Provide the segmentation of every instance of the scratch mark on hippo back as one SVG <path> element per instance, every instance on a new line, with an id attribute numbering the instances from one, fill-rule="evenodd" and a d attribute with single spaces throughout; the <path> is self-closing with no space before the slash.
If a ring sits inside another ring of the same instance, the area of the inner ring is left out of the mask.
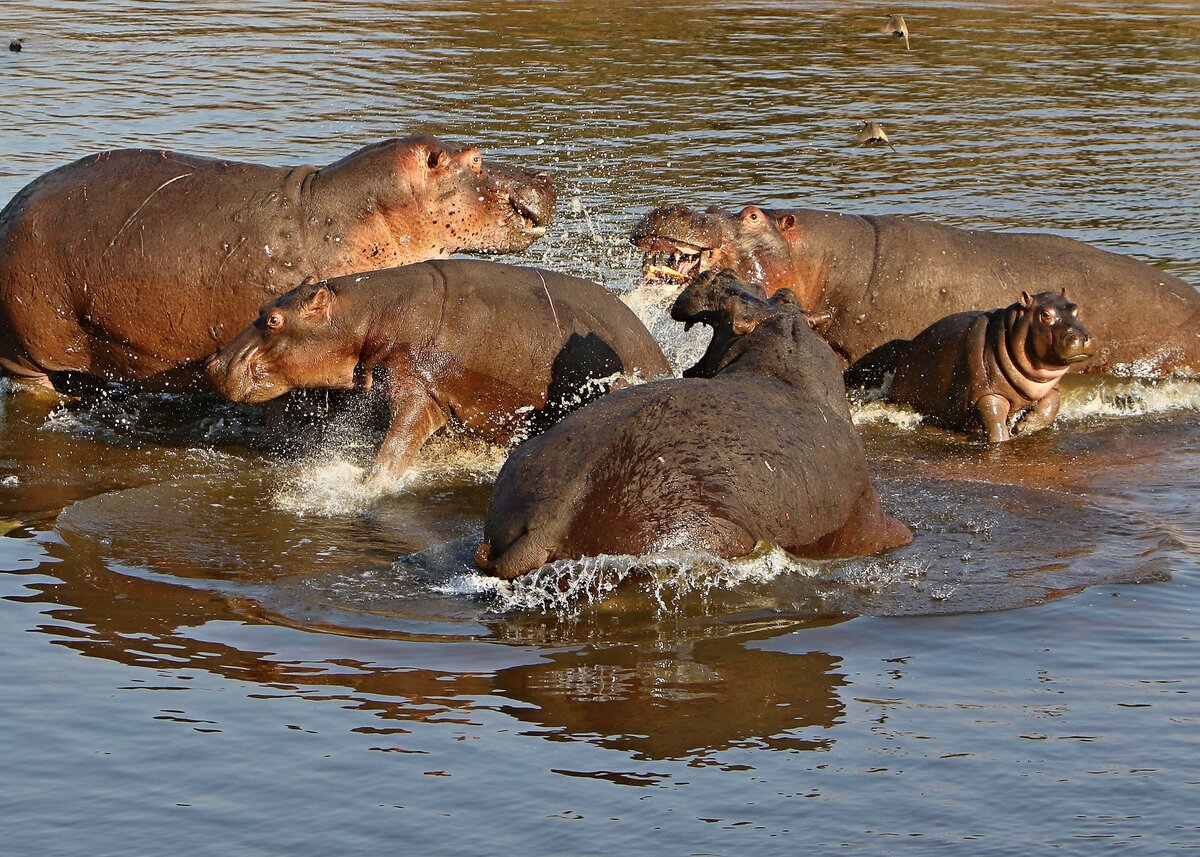
<path id="1" fill-rule="evenodd" d="M 177 176 L 166 181 L 156 188 L 130 216 L 124 223 L 113 237 L 105 251 L 104 256 L 111 250 L 121 235 L 125 230 L 135 219 L 155 195 L 174 182 L 192 175 L 194 173 L 188 173 Z"/>
<path id="2" fill-rule="evenodd" d="M 540 270 L 535 268 L 534 270 L 538 275 L 539 279 L 547 297 L 555 322 L 557 330 L 561 340 L 562 330 L 553 301 L 546 282 Z"/>

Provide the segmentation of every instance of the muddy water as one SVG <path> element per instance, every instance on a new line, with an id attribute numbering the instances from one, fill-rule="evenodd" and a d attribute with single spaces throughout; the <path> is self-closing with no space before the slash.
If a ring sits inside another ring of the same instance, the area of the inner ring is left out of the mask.
<path id="1" fill-rule="evenodd" d="M 256 414 L 227 407 L 118 393 L 80 403 L 6 394 L 0 406 L 0 673 L 2 854 L 52 854 L 478 852 L 794 853 L 799 848 L 1026 853 L 1051 845 L 1072 854 L 1106 841 L 1146 854 L 1199 844 L 1198 794 L 1200 387 L 1091 380 L 1071 384 L 1058 428 L 997 451 L 982 448 L 869 402 L 855 408 L 885 503 L 917 531 L 913 545 L 881 559 L 800 565 L 773 551 L 731 564 L 689 554 L 560 565 L 514 587 L 496 587 L 465 567 L 501 453 L 434 447 L 401 493 L 378 501 L 355 488 L 363 450 L 351 431 L 330 454 L 297 463 L 263 454 Z M 623 235 L 635 217 L 657 202 L 790 204 L 930 216 L 957 224 L 1055 231 L 1136 255 L 1200 283 L 1200 10 L 1190 3 L 927 4 L 905 11 L 914 50 L 874 33 L 881 11 L 859 4 L 720 3 L 124 3 L 6 0 L 0 35 L 25 36 L 25 50 L 0 56 L 0 198 L 57 164 L 108 146 L 145 145 L 277 163 L 323 162 L 381 137 L 424 129 L 559 174 L 563 217 L 526 258 L 628 289 L 638 264 Z M 849 148 L 859 116 L 884 122 L 898 151 Z M 680 361 L 695 344 L 661 321 L 654 329 Z M 655 301 L 630 298 L 653 322 Z"/>

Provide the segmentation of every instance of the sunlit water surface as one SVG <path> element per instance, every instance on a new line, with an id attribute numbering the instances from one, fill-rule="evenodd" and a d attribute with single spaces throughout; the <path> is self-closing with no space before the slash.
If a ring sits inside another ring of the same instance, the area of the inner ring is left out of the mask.
<path id="1" fill-rule="evenodd" d="M 0 682 L 2 854 L 447 853 L 796 853 L 798 849 L 986 853 L 1083 852 L 1099 841 L 1147 854 L 1200 845 L 1199 592 L 1200 384 L 1071 380 L 1057 428 L 994 450 L 920 423 L 915 415 L 868 400 L 854 405 L 885 505 L 916 531 L 913 545 L 876 559 L 798 563 L 769 545 L 735 563 L 687 553 L 558 563 L 511 585 L 478 576 L 469 564 L 502 450 L 434 443 L 397 494 L 379 498 L 358 487 L 367 448 L 351 429 L 311 456 L 285 460 L 265 452 L 259 416 L 245 408 L 118 392 L 77 403 L 24 394 L 0 396 Z M 0 35 L 25 36 L 24 51 L 0 55 L 0 198 L 56 165 L 100 149 L 134 144 L 274 163 L 326 162 L 386 135 L 428 131 L 558 175 L 561 218 L 523 259 L 596 279 L 626 293 L 639 263 L 625 237 L 632 220 L 656 203 L 795 205 L 926 216 L 961 225 L 1054 231 L 1134 255 L 1200 282 L 1200 10 L 1187 3 L 931 3 L 905 10 L 914 49 L 877 34 L 882 9 L 864 4 L 487 2 L 125 3 L 7 0 Z M 667 296 L 625 294 L 681 366 L 705 344 L 663 318 Z M 885 122 L 898 151 L 848 147 L 860 116 Z"/>

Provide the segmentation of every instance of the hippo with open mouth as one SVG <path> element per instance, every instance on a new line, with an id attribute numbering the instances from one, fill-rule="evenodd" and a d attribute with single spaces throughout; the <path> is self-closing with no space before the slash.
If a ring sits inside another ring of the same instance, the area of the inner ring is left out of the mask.
<path id="1" fill-rule="evenodd" d="M 749 205 L 736 215 L 714 207 L 701 211 L 679 204 L 655 209 L 634 225 L 631 240 L 644 251 L 643 279 L 678 288 L 705 271 L 729 267 L 741 277 L 761 284 L 770 293 L 786 286 L 821 323 L 820 332 L 849 365 L 892 339 L 909 339 L 934 322 L 950 314 L 1005 305 L 1014 293 L 1067 290 L 1090 311 L 1089 325 L 1100 344 L 1086 372 L 1157 377 L 1200 375 L 1200 293 L 1187 283 L 1138 260 L 1071 239 L 1040 233 L 1005 233 L 957 228 L 902 216 L 861 216 L 806 209 L 768 210 Z"/>
<path id="2" fill-rule="evenodd" d="M 309 278 L 318 280 L 467 252 L 506 253 L 521 251 L 545 233 L 557 200 L 549 175 L 486 161 L 478 149 L 457 147 L 430 136 L 414 136 L 371 144 L 327 166 L 272 167 L 155 150 L 115 150 L 92 155 L 39 177 L 18 193 L 0 215 L 0 367 L 17 380 L 49 386 L 51 373 L 70 372 L 164 388 L 189 388 L 196 380 L 194 368 L 257 315 L 259 306 Z"/>
<path id="3" fill-rule="evenodd" d="M 554 560 L 609 554 L 643 555 L 666 550 L 701 550 L 726 559 L 746 555 L 763 539 L 801 557 L 827 557 L 871 554 L 910 542 L 909 528 L 883 510 L 870 479 L 862 445 L 851 419 L 837 357 L 811 329 L 810 322 L 790 291 L 781 289 L 770 300 L 754 294 L 729 274 L 708 272 L 693 282 L 678 297 L 671 314 L 678 321 L 711 325 L 714 331 L 709 351 L 688 378 L 663 380 L 612 392 L 515 449 L 498 475 L 485 524 L 485 540 L 474 555 L 478 566 L 502 578 L 514 578 Z"/>

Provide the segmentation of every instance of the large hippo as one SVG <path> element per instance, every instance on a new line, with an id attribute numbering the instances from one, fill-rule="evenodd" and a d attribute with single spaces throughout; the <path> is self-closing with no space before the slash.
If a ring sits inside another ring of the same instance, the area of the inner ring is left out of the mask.
<path id="1" fill-rule="evenodd" d="M 771 540 L 797 556 L 820 557 L 869 554 L 910 542 L 910 530 L 883 510 L 869 478 L 862 444 L 851 421 L 837 357 L 813 331 L 790 291 L 781 289 L 771 300 L 754 296 L 729 275 L 708 273 L 687 287 L 672 307 L 672 317 L 687 324 L 702 322 L 715 328 L 710 350 L 690 378 L 664 380 L 612 392 L 515 449 L 498 475 L 485 525 L 485 540 L 476 553 L 476 564 L 502 578 L 516 577 L 553 560 L 605 554 L 641 555 L 671 549 L 697 549 L 728 558 L 749 554 L 759 540 Z"/>
<path id="2" fill-rule="evenodd" d="M 893 341 L 863 358 L 846 373 L 851 378 L 859 372 L 894 371 L 888 399 L 912 407 L 942 425 L 962 430 L 982 429 L 990 443 L 1009 441 L 1013 433 L 1028 434 L 1052 425 L 1059 408 L 1058 382 L 1072 368 L 1089 359 L 1096 345 L 1078 316 L 1078 307 L 1062 293 L 1043 292 L 1032 296 L 1023 291 L 1018 301 L 1007 307 L 985 312 L 956 313 L 933 324 L 910 341 Z"/>
<path id="3" fill-rule="evenodd" d="M 118 150 L 92 155 L 39 177 L 18 193 L 0 215 L 0 366 L 17 379 L 49 386 L 49 374 L 68 370 L 106 379 L 169 387 L 193 381 L 193 372 L 172 372 L 214 352 L 256 315 L 261 304 L 309 278 L 321 279 L 447 256 L 456 252 L 516 252 L 543 235 L 556 198 L 549 175 L 485 162 L 478 149 L 455 147 L 430 136 L 416 136 L 371 144 L 328 166 L 275 167 L 218 160 L 158 150 Z"/>
<path id="4" fill-rule="evenodd" d="M 1005 305 L 1015 293 L 1066 290 L 1089 311 L 1089 326 L 1100 344 L 1087 372 L 1143 376 L 1200 376 L 1200 294 L 1189 284 L 1140 261 L 1067 238 L 1037 233 L 1003 233 L 957 228 L 901 216 L 857 216 L 814 210 L 765 210 L 751 205 L 734 216 L 714 207 L 700 211 L 676 204 L 655 209 L 634 226 L 631 240 L 645 251 L 646 278 L 683 283 L 707 269 L 729 268 L 771 291 L 784 287 L 792 289 L 808 311 L 825 318 L 820 331 L 849 364 L 892 339 L 910 339 L 933 322 L 950 314 Z"/>
<path id="5" fill-rule="evenodd" d="M 553 272 L 475 260 L 433 261 L 303 285 L 265 306 L 257 319 L 206 362 L 212 385 L 233 402 L 263 402 L 296 388 L 382 389 L 390 407 L 390 423 L 368 478 L 375 487 L 385 487 L 405 472 L 428 437 L 447 423 L 491 442 L 505 444 L 539 430 L 602 393 L 622 375 L 649 379 L 670 374 L 669 364 L 653 339 L 629 308 L 599 284 Z"/>

